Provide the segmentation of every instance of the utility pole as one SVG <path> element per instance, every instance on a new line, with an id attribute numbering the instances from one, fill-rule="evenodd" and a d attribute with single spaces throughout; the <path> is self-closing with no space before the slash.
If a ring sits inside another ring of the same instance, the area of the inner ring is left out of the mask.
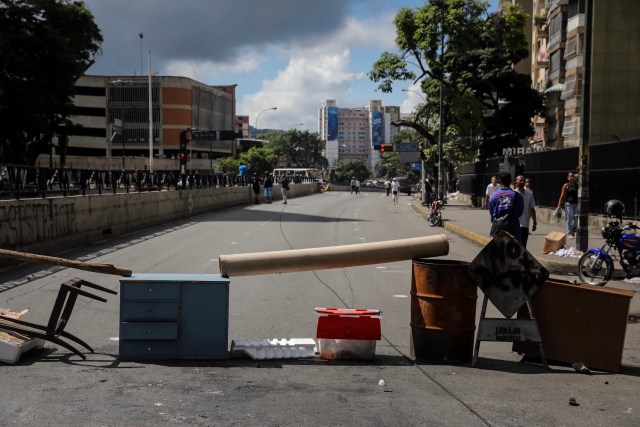
<path id="1" fill-rule="evenodd" d="M 579 148 L 579 171 L 580 183 L 578 197 L 578 224 L 576 240 L 577 249 L 584 252 L 588 249 L 588 239 L 589 231 L 588 227 L 589 193 L 589 174 L 590 130 L 590 91 L 592 47 L 592 30 L 593 0 L 586 0 L 585 8 L 584 55 L 582 98 L 582 116 L 581 123 L 582 127 Z"/>

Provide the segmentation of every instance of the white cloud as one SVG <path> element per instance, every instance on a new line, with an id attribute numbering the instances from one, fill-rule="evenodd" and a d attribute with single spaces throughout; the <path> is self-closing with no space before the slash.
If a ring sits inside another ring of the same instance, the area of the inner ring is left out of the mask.
<path id="1" fill-rule="evenodd" d="M 259 124 L 260 128 L 269 128 L 290 129 L 300 123 L 304 123 L 304 128 L 313 131 L 317 131 L 317 112 L 323 100 L 333 98 L 340 94 L 348 93 L 353 82 L 365 77 L 363 73 L 349 71 L 350 55 L 349 49 L 338 53 L 328 52 L 323 55 L 302 55 L 292 58 L 285 69 L 279 72 L 275 79 L 263 81 L 262 88 L 259 92 L 245 96 L 239 103 L 239 111 L 250 116 L 253 126 L 260 111 L 276 106 L 278 110 L 261 117 Z"/>
<path id="2" fill-rule="evenodd" d="M 301 44 L 281 46 L 273 49 L 291 57 L 287 65 L 273 80 L 263 80 L 261 89 L 255 93 L 246 95 L 237 101 L 239 114 L 249 115 L 253 125 L 260 111 L 276 106 L 278 110 L 261 117 L 259 124 L 260 128 L 272 128 L 289 129 L 300 123 L 304 123 L 304 127 L 312 132 L 317 130 L 317 116 L 318 110 L 325 99 L 336 99 L 340 105 L 350 106 L 359 105 L 369 98 L 374 98 L 373 85 L 371 94 L 356 94 L 351 91 L 354 84 L 367 79 L 366 73 L 372 64 L 366 64 L 366 69 L 352 70 L 354 52 L 359 48 L 377 48 L 381 52 L 394 46 L 395 29 L 392 23 L 393 15 L 387 15 L 374 20 L 360 21 L 352 18 L 338 31 L 311 44 L 308 40 Z"/>

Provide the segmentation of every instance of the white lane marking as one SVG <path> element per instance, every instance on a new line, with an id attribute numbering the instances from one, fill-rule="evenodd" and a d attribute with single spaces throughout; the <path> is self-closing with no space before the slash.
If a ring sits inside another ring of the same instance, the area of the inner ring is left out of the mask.
<path id="1" fill-rule="evenodd" d="M 405 295 L 393 295 L 393 297 L 398 298 L 406 298 L 409 296 Z"/>
<path id="2" fill-rule="evenodd" d="M 366 240 L 366 238 L 360 237 L 362 238 L 358 238 L 358 240 Z"/>
<path id="3" fill-rule="evenodd" d="M 385 269 L 388 267 L 384 266 L 377 266 L 376 269 Z"/>
<path id="4" fill-rule="evenodd" d="M 359 228 L 354 228 L 354 231 L 359 231 Z"/>
<path id="5" fill-rule="evenodd" d="M 110 341 L 119 341 L 119 337 L 112 337 L 108 339 L 112 340 Z"/>

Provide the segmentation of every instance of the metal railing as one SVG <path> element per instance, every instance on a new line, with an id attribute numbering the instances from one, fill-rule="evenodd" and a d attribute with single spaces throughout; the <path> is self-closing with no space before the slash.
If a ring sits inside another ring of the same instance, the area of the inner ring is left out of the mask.
<path id="1" fill-rule="evenodd" d="M 232 173 L 216 172 L 212 173 L 208 170 L 193 170 L 188 174 L 182 176 L 178 170 L 156 171 L 152 174 L 147 171 L 133 170 L 70 169 L 64 168 L 51 168 L 0 164 L 0 199 L 44 198 L 58 196 L 98 195 L 135 192 L 213 189 L 229 187 L 251 186 L 250 177 Z M 307 181 L 299 179 L 293 183 L 301 183 Z"/>

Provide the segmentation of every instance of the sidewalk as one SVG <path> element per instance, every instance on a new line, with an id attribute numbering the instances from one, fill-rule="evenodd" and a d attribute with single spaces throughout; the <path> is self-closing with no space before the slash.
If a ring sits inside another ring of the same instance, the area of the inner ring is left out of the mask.
<path id="1" fill-rule="evenodd" d="M 450 199 L 442 210 L 443 222 L 443 227 L 453 232 L 479 244 L 484 245 L 491 240 L 489 236 L 490 226 L 490 218 L 488 210 L 473 207 L 455 199 Z M 537 230 L 530 233 L 526 249 L 552 274 L 570 274 L 577 275 L 577 266 L 579 258 L 565 257 L 542 253 L 545 235 L 553 231 L 565 232 L 564 226 L 541 222 L 542 214 L 538 219 Z M 588 247 L 600 247 L 605 243 L 599 230 L 589 229 Z M 426 217 L 429 213 L 429 208 L 421 204 L 420 199 L 416 198 L 412 202 L 414 209 Z M 576 239 L 567 239 L 566 245 L 575 247 Z M 617 268 L 614 272 L 614 277 L 621 271 Z"/>

